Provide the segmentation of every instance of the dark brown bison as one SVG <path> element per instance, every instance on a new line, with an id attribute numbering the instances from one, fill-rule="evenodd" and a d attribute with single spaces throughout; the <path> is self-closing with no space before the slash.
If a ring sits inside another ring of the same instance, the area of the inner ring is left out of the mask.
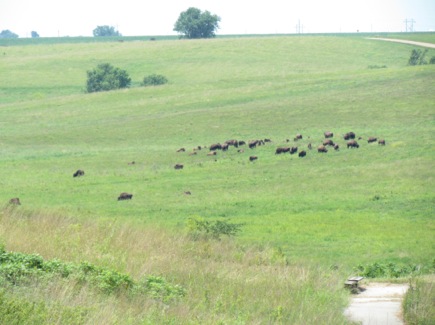
<path id="1" fill-rule="evenodd" d="M 222 149 L 222 145 L 219 143 L 215 144 L 212 144 L 209 149 L 211 150 L 209 151 L 220 150 Z"/>
<path id="2" fill-rule="evenodd" d="M 178 169 L 176 170 L 180 169 L 183 169 L 184 167 L 184 165 L 182 164 L 176 164 L 175 166 L 174 164 L 174 169 Z"/>
<path id="3" fill-rule="evenodd" d="M 347 148 L 359 148 L 359 145 L 356 140 L 351 140 L 347 142 Z"/>
<path id="4" fill-rule="evenodd" d="M 248 143 L 249 148 L 253 149 L 254 148 L 258 145 L 260 145 L 259 140 L 253 140 Z"/>
<path id="5" fill-rule="evenodd" d="M 239 142 L 237 140 L 233 139 L 231 140 L 229 140 L 225 141 L 225 145 L 226 144 L 229 146 L 233 146 L 237 148 L 238 148 L 239 144 Z"/>
<path id="6" fill-rule="evenodd" d="M 339 149 L 339 145 L 338 144 L 334 144 L 333 148 L 334 146 L 334 150 L 338 151 Z"/>
<path id="7" fill-rule="evenodd" d="M 125 192 L 121 193 L 118 197 L 118 201 L 123 200 L 128 200 L 132 199 L 132 196 L 134 195 Z"/>
<path id="8" fill-rule="evenodd" d="M 259 158 L 256 156 L 250 156 L 249 159 L 251 162 L 256 160 Z"/>
<path id="9" fill-rule="evenodd" d="M 328 131 L 324 132 L 325 139 L 326 138 L 332 138 L 333 137 L 333 133 L 329 131 Z"/>
<path id="10" fill-rule="evenodd" d="M 317 149 L 319 153 L 327 153 L 328 151 L 325 146 L 321 145 L 320 144 Z"/>
<path id="11" fill-rule="evenodd" d="M 303 136 L 301 134 L 297 134 L 294 139 L 294 141 L 297 141 L 303 139 Z"/>
<path id="12" fill-rule="evenodd" d="M 237 142 L 239 143 L 238 144 L 239 146 L 246 145 L 246 142 L 242 140 L 241 140 Z"/>
<path id="13" fill-rule="evenodd" d="M 289 147 L 280 147 L 276 148 L 275 154 L 279 154 L 283 153 L 290 152 L 291 148 Z"/>
<path id="14" fill-rule="evenodd" d="M 330 139 L 326 139 L 323 141 L 323 145 L 325 146 L 329 145 L 330 146 L 334 146 L 334 142 Z"/>
<path id="15" fill-rule="evenodd" d="M 367 141 L 368 141 L 368 143 L 376 142 L 378 139 L 375 137 L 369 137 Z"/>
<path id="16" fill-rule="evenodd" d="M 187 195 L 191 195 L 191 192 L 189 191 L 185 191 L 184 194 Z"/>
<path id="17" fill-rule="evenodd" d="M 9 204 L 14 205 L 21 205 L 20 200 L 18 197 L 16 198 L 12 198 L 9 200 Z"/>
<path id="18" fill-rule="evenodd" d="M 379 145 L 385 145 L 385 140 L 383 139 L 379 139 L 378 142 Z"/>
<path id="19" fill-rule="evenodd" d="M 272 142 L 271 139 L 265 138 L 264 141 L 266 143 L 268 143 Z"/>
<path id="20" fill-rule="evenodd" d="M 83 170 L 77 170 L 73 175 L 73 177 L 79 177 L 84 175 L 85 174 Z"/>
<path id="21" fill-rule="evenodd" d="M 343 136 L 345 140 L 354 139 L 355 139 L 355 135 L 356 136 L 354 132 L 349 132 L 345 134 L 343 135 L 345 136 Z"/>
<path id="22" fill-rule="evenodd" d="M 303 150 L 299 152 L 298 155 L 300 157 L 305 157 L 306 155 L 306 151 Z"/>
<path id="23" fill-rule="evenodd" d="M 185 152 L 185 148 L 181 148 L 176 151 L 178 152 Z"/>
<path id="24" fill-rule="evenodd" d="M 224 143 L 221 147 L 222 152 L 223 151 L 227 151 L 229 147 L 229 144 L 228 143 Z"/>
<path id="25" fill-rule="evenodd" d="M 291 147 L 290 150 L 290 154 L 293 154 L 297 152 L 298 151 L 298 147 Z"/>

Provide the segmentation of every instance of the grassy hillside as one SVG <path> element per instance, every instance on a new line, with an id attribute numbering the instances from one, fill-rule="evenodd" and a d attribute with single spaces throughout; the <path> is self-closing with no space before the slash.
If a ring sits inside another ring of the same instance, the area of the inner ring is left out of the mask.
<path id="1" fill-rule="evenodd" d="M 434 148 L 435 66 L 406 66 L 413 46 L 369 40 L 356 35 L 344 37 L 323 36 L 297 37 L 226 38 L 210 40 L 185 40 L 52 44 L 1 47 L 0 64 L 0 153 L 0 203 L 18 196 L 22 203 L 19 211 L 43 211 L 85 219 L 93 218 L 125 221 L 139 229 L 158 226 L 183 233 L 190 217 L 245 224 L 237 240 L 240 245 L 270 246 L 284 255 L 288 265 L 318 265 L 323 269 L 338 268 L 341 275 L 350 274 L 356 265 L 378 262 L 420 265 L 427 271 L 433 264 Z M 86 71 L 105 61 L 128 71 L 134 83 L 130 89 L 96 94 L 85 94 Z M 272 143 L 239 153 L 235 148 L 208 157 L 206 149 L 190 155 L 194 148 L 231 139 L 246 140 L 270 138 Z M 36 241 L 29 246 L 22 244 L 22 237 L 9 235 L 3 230 L 2 236 L 7 248 L 40 253 L 49 243 Z M 315 149 L 323 140 L 323 131 L 332 131 L 341 150 L 321 154 Z M 170 82 L 160 87 L 140 87 L 142 77 L 154 73 L 163 74 Z M 305 159 L 293 155 L 275 155 L 276 147 L 289 145 L 308 151 Z M 359 149 L 348 149 L 342 135 L 351 130 L 361 138 Z M 132 201 L 117 202 L 117 196 L 123 191 L 133 193 Z M 366 143 L 369 136 L 384 138 L 387 146 Z M 50 258 L 65 254 L 58 244 L 52 243 Z M 73 178 L 72 174 L 79 168 L 85 170 L 85 177 Z M 129 263 L 119 265 L 113 260 L 110 265 L 125 272 Z M 175 163 L 184 163 L 184 170 L 173 169 Z M 302 140 L 293 142 L 296 133 L 304 135 Z M 257 155 L 258 161 L 250 162 L 249 155 Z M 175 151 L 182 147 L 187 149 L 184 154 Z M 429 50 L 428 57 L 435 56 L 435 50 Z M 314 150 L 306 149 L 311 142 Z"/>

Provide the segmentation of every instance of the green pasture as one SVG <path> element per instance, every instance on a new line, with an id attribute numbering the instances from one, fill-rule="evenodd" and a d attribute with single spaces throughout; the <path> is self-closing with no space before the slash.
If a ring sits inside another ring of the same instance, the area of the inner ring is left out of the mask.
<path id="1" fill-rule="evenodd" d="M 434 159 L 435 65 L 406 66 L 413 46 L 365 39 L 365 35 L 325 36 L 318 35 L 187 40 L 58 43 L 0 46 L 0 203 L 19 196 L 24 210 L 48 210 L 86 218 L 128 219 L 146 225 L 158 224 L 177 231 L 184 230 L 188 218 L 222 219 L 245 224 L 238 240 L 247 244 L 262 245 L 267 243 L 282 249 L 290 261 L 342 266 L 350 271 L 355 265 L 380 261 L 421 264 L 429 268 L 434 258 Z M 106 62 L 126 70 L 133 80 L 131 89 L 93 94 L 85 94 L 86 71 Z M 193 148 L 232 139 L 248 140 L 270 138 L 272 143 L 239 153 L 235 148 L 208 157 L 206 148 L 190 156 Z M 323 139 L 323 131 L 332 131 L 341 150 L 320 154 L 315 150 Z M 157 87 L 140 87 L 142 77 L 154 73 L 165 75 L 170 83 Z M 305 158 L 287 154 L 275 155 L 275 147 L 289 145 L 308 151 Z M 342 135 L 350 130 L 362 137 L 359 149 L 347 149 Z M 369 135 L 386 139 L 386 147 L 367 143 Z M 122 192 L 132 192 L 133 200 L 119 202 L 116 197 Z M 71 177 L 78 168 L 85 171 L 84 178 Z M 185 164 L 183 171 L 172 168 L 177 163 Z M 293 142 L 296 133 L 304 135 L 302 140 Z M 258 161 L 249 162 L 250 155 L 257 155 Z M 435 56 L 435 50 L 429 50 L 427 57 Z M 175 152 L 182 147 L 187 148 L 185 153 Z M 314 150 L 306 149 L 311 142 Z M 424 39 L 433 39 L 434 33 Z"/>

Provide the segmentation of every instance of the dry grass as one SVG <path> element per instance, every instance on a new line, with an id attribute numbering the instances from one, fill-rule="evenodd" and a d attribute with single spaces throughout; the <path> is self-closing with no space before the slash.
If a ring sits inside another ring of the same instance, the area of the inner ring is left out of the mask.
<path id="1" fill-rule="evenodd" d="M 161 275 L 172 283 L 182 285 L 187 291 L 187 296 L 180 301 L 167 305 L 162 304 L 145 297 L 101 296 L 86 288 L 76 291 L 74 283 L 54 282 L 49 285 L 35 283 L 34 288 L 17 289 L 17 293 L 24 294 L 31 301 L 42 299 L 46 302 L 55 301 L 61 305 L 82 308 L 87 311 L 87 322 L 95 324 L 154 322 L 173 322 L 179 324 L 199 323 L 203 324 L 228 323 L 254 324 L 279 323 L 306 324 L 308 319 L 309 323 L 338 324 L 347 322 L 341 316 L 341 308 L 346 304 L 347 296 L 342 287 L 340 274 L 311 266 L 289 265 L 281 252 L 267 247 L 241 247 L 234 238 L 217 241 L 192 241 L 186 233 L 172 234 L 162 229 L 150 228 L 135 224 L 110 220 L 82 220 L 57 214 L 31 213 L 15 208 L 6 208 L 1 212 L 0 235 L 8 250 L 40 254 L 46 259 L 57 258 L 66 261 L 77 262 L 86 261 L 127 273 L 138 279 L 146 275 Z"/>

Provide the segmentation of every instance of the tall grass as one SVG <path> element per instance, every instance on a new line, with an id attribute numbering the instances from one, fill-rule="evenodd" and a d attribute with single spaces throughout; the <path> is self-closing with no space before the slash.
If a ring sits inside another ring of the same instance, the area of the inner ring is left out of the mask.
<path id="1" fill-rule="evenodd" d="M 304 266 L 288 262 L 283 254 L 272 247 L 265 246 L 256 248 L 242 245 L 231 239 L 223 239 L 219 241 L 193 241 L 184 233 L 172 234 L 157 227 L 146 227 L 131 223 L 114 221 L 109 223 L 48 214 L 23 212 L 8 208 L 1 211 L 0 238 L 7 243 L 7 250 L 26 252 L 39 252 L 46 260 L 54 258 L 71 261 L 86 261 L 128 273 L 136 278 L 152 274 L 163 275 L 173 283 L 182 285 L 187 291 L 187 295 L 176 302 L 163 305 L 146 297 L 132 297 L 96 295 L 92 290 L 85 287 L 78 292 L 73 283 L 54 281 L 50 284 L 40 283 L 24 287 L 17 287 L 6 295 L 22 301 L 43 301 L 45 305 L 41 312 L 41 317 L 46 313 L 71 307 L 73 314 L 84 319 L 85 323 L 112 324 L 118 322 L 135 324 L 145 321 L 163 323 L 177 322 L 186 324 L 245 323 L 255 324 L 268 323 L 281 323 L 304 324 L 308 323 L 330 324 L 346 324 L 341 312 L 347 301 L 347 292 L 343 290 L 339 272 L 314 266 Z"/>

